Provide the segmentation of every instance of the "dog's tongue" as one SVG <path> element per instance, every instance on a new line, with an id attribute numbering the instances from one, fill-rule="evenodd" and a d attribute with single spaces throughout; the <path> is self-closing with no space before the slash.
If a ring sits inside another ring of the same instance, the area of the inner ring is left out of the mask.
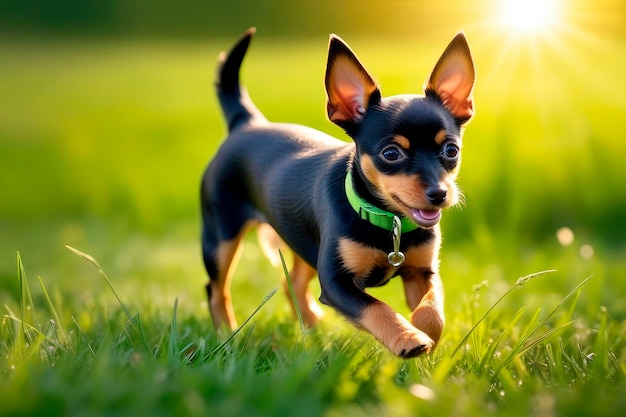
<path id="1" fill-rule="evenodd" d="M 428 220 L 432 220 L 437 219 L 440 215 L 440 210 L 418 210 L 419 215 L 424 218 Z"/>
<path id="2" fill-rule="evenodd" d="M 414 219 L 420 226 L 427 227 L 431 227 L 438 223 L 441 216 L 441 210 L 424 210 L 420 209 L 418 210 L 413 210 L 412 213 Z"/>

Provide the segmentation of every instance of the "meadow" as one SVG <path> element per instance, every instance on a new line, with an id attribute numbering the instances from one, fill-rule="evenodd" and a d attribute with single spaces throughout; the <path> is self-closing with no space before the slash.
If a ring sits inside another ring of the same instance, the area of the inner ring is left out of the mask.
<path id="1" fill-rule="evenodd" d="M 447 328 L 434 354 L 406 362 L 393 357 L 366 334 L 359 332 L 327 308 L 325 321 L 316 329 L 301 329 L 280 289 L 285 273 L 264 259 L 250 235 L 232 287 L 239 323 L 249 319 L 233 337 L 212 328 L 203 289 L 206 278 L 200 260 L 198 199 L 200 174 L 226 132 L 213 92 L 214 58 L 234 40 L 180 41 L 29 39 L 0 43 L 0 308 L 0 415 L 77 415 L 354 416 L 473 415 L 548 416 L 619 415 L 626 406 L 626 240 L 626 190 L 624 174 L 626 96 L 624 41 L 589 41 L 567 51 L 556 48 L 534 49 L 528 46 L 499 50 L 496 38 L 468 33 L 477 65 L 476 114 L 465 135 L 460 182 L 467 204 L 443 214 L 442 274 L 446 291 Z M 307 124 L 344 139 L 344 134 L 325 119 L 323 82 L 327 39 L 278 40 L 258 33 L 245 64 L 242 77 L 256 103 L 270 119 Z M 364 38 L 346 39 L 389 94 L 417 92 L 452 34 L 446 33 L 415 44 Z M 407 314 L 398 280 L 372 292 Z"/>

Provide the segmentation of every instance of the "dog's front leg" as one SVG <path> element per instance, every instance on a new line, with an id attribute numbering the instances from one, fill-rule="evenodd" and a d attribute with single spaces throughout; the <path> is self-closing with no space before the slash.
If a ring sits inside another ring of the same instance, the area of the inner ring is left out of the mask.
<path id="1" fill-rule="evenodd" d="M 403 271 L 402 276 L 406 296 L 407 304 L 412 311 L 411 318 L 411 322 L 414 326 L 427 334 L 436 344 L 440 338 L 444 327 L 445 321 L 443 309 L 443 291 L 442 282 L 439 274 L 414 268 Z"/>
<path id="2" fill-rule="evenodd" d="M 363 291 L 355 285 L 353 276 L 344 269 L 337 257 L 332 255 L 318 259 L 318 270 L 322 292 L 320 299 L 321 302 L 334 308 L 359 327 L 368 331 L 394 354 L 404 358 L 415 357 L 428 352 L 434 347 L 435 343 L 427 334 L 416 328 L 406 319 L 396 312 L 388 305 Z"/>

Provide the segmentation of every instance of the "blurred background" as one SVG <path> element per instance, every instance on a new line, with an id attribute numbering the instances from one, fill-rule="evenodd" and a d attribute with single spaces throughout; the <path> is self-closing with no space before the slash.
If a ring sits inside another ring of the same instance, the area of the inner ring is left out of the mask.
<path id="1" fill-rule="evenodd" d="M 84 266 L 63 247 L 69 244 L 94 255 L 114 278 L 142 289 L 155 284 L 154 296 L 189 298 L 200 303 L 205 276 L 200 262 L 198 192 L 203 169 L 224 136 L 225 129 L 213 90 L 215 58 L 251 25 L 259 28 L 241 77 L 258 106 L 272 120 L 307 124 L 346 140 L 346 135 L 325 119 L 323 82 L 328 34 L 334 31 L 345 39 L 382 86 L 382 94 L 418 93 L 443 49 L 458 30 L 466 31 L 477 67 L 476 116 L 466 130 L 460 184 L 466 196 L 466 206 L 444 213 L 443 269 L 453 296 L 486 279 L 511 283 L 520 275 L 556 267 L 559 277 L 545 282 L 543 290 L 562 294 L 591 273 L 596 276 L 582 302 L 591 312 L 606 304 L 614 316 L 626 319 L 626 164 L 626 2 L 615 0 L 437 1 L 381 0 L 315 1 L 116 0 L 87 2 L 80 0 L 2 0 L 0 7 L 0 302 L 17 297 L 15 254 L 20 251 L 28 272 L 58 283 L 64 291 L 93 294 L 94 282 L 82 279 Z M 247 274 L 281 274 L 253 266 Z M 261 262 L 253 249 L 242 263 Z"/>

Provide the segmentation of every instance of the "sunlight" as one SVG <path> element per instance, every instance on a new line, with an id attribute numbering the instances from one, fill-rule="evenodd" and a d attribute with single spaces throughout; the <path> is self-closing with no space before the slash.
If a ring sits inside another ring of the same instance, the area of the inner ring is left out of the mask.
<path id="1" fill-rule="evenodd" d="M 589 102 L 603 103 L 614 94 L 615 87 L 624 85 L 622 76 L 626 63 L 622 58 L 623 44 L 617 41 L 616 34 L 623 36 L 626 18 L 613 0 L 484 0 L 474 27 L 468 29 L 476 54 L 486 54 L 476 62 L 488 63 L 479 69 L 480 88 L 489 100 L 490 110 L 499 116 L 510 117 L 510 111 L 525 115 L 520 129 L 533 134 L 535 146 L 523 146 L 518 149 L 530 157 L 538 150 L 549 147 L 553 137 L 568 137 L 567 147 L 583 146 L 590 139 L 589 120 L 599 114 Z M 614 62 L 613 68 L 607 69 L 608 59 Z M 583 85 L 578 96 L 572 91 Z M 583 96 L 583 91 L 587 99 L 571 98 Z M 569 238 L 565 235 L 560 237 L 565 242 Z M 517 105 L 526 102 L 526 108 Z"/>
<path id="2" fill-rule="evenodd" d="M 543 33 L 549 31 L 559 21 L 560 17 L 562 4 L 559 0 L 502 0 L 497 3 L 499 3 L 498 20 L 503 27 L 512 32 L 519 35 L 534 35 Z"/>

